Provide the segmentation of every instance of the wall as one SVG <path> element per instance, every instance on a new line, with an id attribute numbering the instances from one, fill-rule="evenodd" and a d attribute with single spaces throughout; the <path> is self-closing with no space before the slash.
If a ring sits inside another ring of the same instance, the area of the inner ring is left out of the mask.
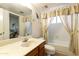
<path id="1" fill-rule="evenodd" d="M 36 21 L 35 19 L 32 23 L 32 36 L 35 37 L 40 37 L 41 35 L 41 27 L 40 20 L 38 18 Z"/>
<path id="2" fill-rule="evenodd" d="M 20 36 L 24 36 L 25 32 L 25 27 L 24 16 L 20 16 L 19 19 L 19 34 Z"/>

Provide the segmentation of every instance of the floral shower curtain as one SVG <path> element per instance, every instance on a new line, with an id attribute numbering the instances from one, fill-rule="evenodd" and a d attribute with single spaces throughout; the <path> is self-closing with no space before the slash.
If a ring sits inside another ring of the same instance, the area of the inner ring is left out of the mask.
<path id="1" fill-rule="evenodd" d="M 42 28 L 41 32 L 42 30 L 42 35 L 46 41 L 47 44 L 48 40 L 48 33 L 47 29 L 48 31 L 47 26 L 47 14 L 46 13 L 42 13 L 41 16 L 41 23 L 42 27 L 40 28 Z"/>

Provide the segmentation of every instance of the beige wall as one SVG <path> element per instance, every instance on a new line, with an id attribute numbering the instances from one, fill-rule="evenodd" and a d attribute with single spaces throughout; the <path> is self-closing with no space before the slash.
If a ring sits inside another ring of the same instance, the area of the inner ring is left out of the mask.
<path id="1" fill-rule="evenodd" d="M 32 36 L 35 37 L 41 37 L 41 25 L 40 20 L 36 19 L 38 20 L 34 20 L 32 23 Z"/>
<path id="2" fill-rule="evenodd" d="M 25 25 L 24 20 L 24 16 L 20 16 L 19 19 L 19 32 L 20 36 L 24 36 L 25 32 Z"/>

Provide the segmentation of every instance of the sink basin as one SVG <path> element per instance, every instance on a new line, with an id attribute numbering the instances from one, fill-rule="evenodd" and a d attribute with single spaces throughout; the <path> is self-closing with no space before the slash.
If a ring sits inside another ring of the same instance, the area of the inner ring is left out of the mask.
<path id="1" fill-rule="evenodd" d="M 30 43 L 28 42 L 22 42 L 21 46 L 24 47 L 29 47 L 30 45 Z"/>
<path id="2" fill-rule="evenodd" d="M 21 46 L 24 47 L 28 47 L 32 45 L 32 44 L 36 42 L 32 40 L 31 41 L 23 42 L 22 42 Z"/>

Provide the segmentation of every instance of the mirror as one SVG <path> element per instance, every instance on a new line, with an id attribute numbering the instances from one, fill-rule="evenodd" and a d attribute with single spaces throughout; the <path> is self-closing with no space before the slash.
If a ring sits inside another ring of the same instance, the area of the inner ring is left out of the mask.
<path id="1" fill-rule="evenodd" d="M 32 31 L 32 25 L 31 21 L 30 21 L 25 18 L 24 20 L 24 16 L 18 15 L 2 9 L 0 9 L 0 40 L 3 39 L 7 39 L 16 38 L 20 36 L 22 36 L 31 35 Z M 23 21 L 26 20 L 28 21 Z"/>
<path id="2" fill-rule="evenodd" d="M 10 26 L 9 24 L 10 36 L 9 34 L 10 38 L 14 38 L 18 37 L 19 33 L 19 16 L 15 15 L 10 13 L 9 16 L 9 22 Z"/>

